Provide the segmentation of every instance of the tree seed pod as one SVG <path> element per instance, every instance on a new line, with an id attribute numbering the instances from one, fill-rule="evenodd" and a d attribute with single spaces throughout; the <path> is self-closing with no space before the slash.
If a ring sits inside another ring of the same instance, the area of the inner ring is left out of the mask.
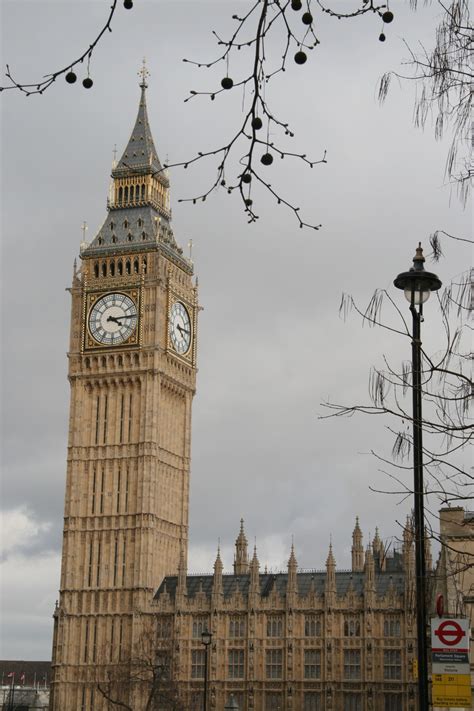
<path id="1" fill-rule="evenodd" d="M 273 156 L 269 153 L 265 153 L 267 154 L 263 154 L 261 158 L 261 163 L 265 165 L 271 165 L 273 161 Z"/>
<path id="2" fill-rule="evenodd" d="M 294 56 L 294 60 L 297 64 L 301 65 L 305 63 L 307 61 L 307 57 L 306 53 L 302 51 L 298 51 Z"/>
<path id="3" fill-rule="evenodd" d="M 65 77 L 66 82 L 71 84 L 76 82 L 77 78 L 76 74 L 72 71 L 72 70 L 68 72 Z"/>
<path id="4" fill-rule="evenodd" d="M 382 15 L 382 19 L 384 23 L 388 24 L 392 22 L 394 18 L 394 16 L 392 12 L 390 11 L 385 11 Z"/>
<path id="5" fill-rule="evenodd" d="M 249 174 L 248 172 L 243 174 L 241 179 L 243 183 L 250 183 L 252 178 L 250 172 Z"/>
<path id="6" fill-rule="evenodd" d="M 252 127 L 254 130 L 258 130 L 262 128 L 263 124 L 262 120 L 258 117 L 255 117 L 252 121 Z"/>
<path id="7" fill-rule="evenodd" d="M 302 4 L 301 0 L 292 0 L 291 4 L 291 8 L 295 11 L 297 11 L 301 10 L 302 6 Z"/>
<path id="8" fill-rule="evenodd" d="M 133 0 L 124 0 L 123 5 L 126 10 L 132 9 L 133 5 Z"/>
<path id="9" fill-rule="evenodd" d="M 386 35 L 382 32 L 379 36 L 379 41 L 384 42 L 386 39 Z"/>
<path id="10" fill-rule="evenodd" d="M 228 90 L 232 88 L 233 86 L 233 80 L 229 77 L 224 77 L 221 82 L 221 84 L 222 88 Z"/>
<path id="11" fill-rule="evenodd" d="M 250 207 L 253 203 L 252 199 L 248 198 L 246 199 L 245 200 L 245 205 L 248 207 Z"/>
<path id="12" fill-rule="evenodd" d="M 307 25 L 311 25 L 313 21 L 313 18 L 311 14 L 312 13 L 306 12 L 302 15 L 302 22 Z"/>
<path id="13" fill-rule="evenodd" d="M 93 81 L 90 77 L 86 77 L 83 81 L 82 83 L 84 88 L 88 89 L 92 87 L 93 85 Z"/>

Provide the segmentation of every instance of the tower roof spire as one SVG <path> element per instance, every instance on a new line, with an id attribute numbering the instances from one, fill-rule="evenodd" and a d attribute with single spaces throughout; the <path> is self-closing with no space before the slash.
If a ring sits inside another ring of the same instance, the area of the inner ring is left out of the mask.
<path id="1" fill-rule="evenodd" d="M 125 177 L 129 175 L 140 173 L 146 174 L 160 172 L 162 168 L 154 143 L 149 123 L 146 102 L 146 90 L 148 86 L 146 79 L 149 75 L 144 58 L 142 67 L 138 73 L 141 80 L 139 85 L 141 89 L 141 93 L 136 121 L 127 145 L 120 159 L 112 172 L 112 177 Z"/>

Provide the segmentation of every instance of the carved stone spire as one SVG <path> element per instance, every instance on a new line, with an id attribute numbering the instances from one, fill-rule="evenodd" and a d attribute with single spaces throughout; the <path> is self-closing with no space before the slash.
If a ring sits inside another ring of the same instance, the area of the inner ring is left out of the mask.
<path id="1" fill-rule="evenodd" d="M 335 604 L 336 587 L 336 573 L 335 575 L 336 565 L 331 543 L 330 542 L 328 556 L 326 562 L 325 596 L 326 604 L 330 609 Z"/>
<path id="2" fill-rule="evenodd" d="M 243 575 L 247 574 L 249 569 L 248 556 L 248 542 L 244 530 L 244 521 L 242 517 L 240 523 L 240 531 L 235 543 L 234 572 L 237 575 Z"/>
<path id="3" fill-rule="evenodd" d="M 187 569 L 185 551 L 185 547 L 182 543 L 181 548 L 178 569 L 177 591 L 176 593 L 178 599 L 182 600 L 187 593 Z"/>
<path id="4" fill-rule="evenodd" d="M 214 600 L 214 604 L 216 604 L 217 600 L 221 598 L 223 590 L 223 581 L 222 576 L 223 570 L 223 566 L 220 555 L 220 546 L 218 546 L 216 559 L 214 565 L 214 571 L 213 582 L 212 595 Z"/>
<path id="5" fill-rule="evenodd" d="M 249 591 L 251 594 L 255 594 L 259 593 L 259 561 L 257 555 L 257 550 L 255 544 L 253 556 L 249 566 L 250 572 L 250 586 Z"/>
<path id="6" fill-rule="evenodd" d="M 294 551 L 294 546 L 292 543 L 290 556 L 288 562 L 288 575 L 287 592 L 290 594 L 295 594 L 297 591 L 297 562 Z"/>
<path id="7" fill-rule="evenodd" d="M 353 542 L 352 547 L 352 572 L 360 572 L 363 570 L 364 562 L 363 539 L 362 532 L 359 525 L 359 519 L 357 515 L 356 520 L 355 527 L 353 531 L 352 538 Z"/>

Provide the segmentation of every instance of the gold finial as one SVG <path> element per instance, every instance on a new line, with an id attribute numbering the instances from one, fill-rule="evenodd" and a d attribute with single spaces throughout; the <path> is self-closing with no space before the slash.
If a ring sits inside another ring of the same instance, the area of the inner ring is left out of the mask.
<path id="1" fill-rule="evenodd" d="M 141 79 L 140 86 L 143 87 L 147 87 L 146 80 L 147 77 L 150 76 L 150 72 L 147 70 L 146 63 L 146 58 L 144 57 L 142 61 L 142 68 L 139 70 L 138 75 Z"/>
<path id="2" fill-rule="evenodd" d="M 191 238 L 188 243 L 189 253 L 189 260 L 190 262 L 194 261 L 192 259 L 193 241 Z"/>
<path id="3" fill-rule="evenodd" d="M 87 222 L 84 221 L 81 227 L 81 229 L 83 233 L 83 240 L 82 240 L 84 243 L 85 239 L 86 232 L 88 229 Z"/>
<path id="4" fill-rule="evenodd" d="M 113 167 L 117 166 L 116 165 L 117 151 L 117 146 L 118 145 L 114 144 L 113 153 Z"/>

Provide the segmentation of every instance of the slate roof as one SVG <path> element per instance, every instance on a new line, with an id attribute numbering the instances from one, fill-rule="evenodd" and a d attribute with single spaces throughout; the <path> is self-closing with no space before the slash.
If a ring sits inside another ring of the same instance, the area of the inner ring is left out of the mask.
<path id="1" fill-rule="evenodd" d="M 141 85 L 141 96 L 136 121 L 127 145 L 120 159 L 112 172 L 112 177 L 121 177 L 129 174 L 146 173 L 162 171 L 162 167 L 155 147 L 149 123 L 146 102 L 146 91 L 147 85 L 143 82 Z"/>
<path id="2" fill-rule="evenodd" d="M 336 573 L 336 594 L 341 597 L 346 595 L 351 585 L 355 595 L 363 595 L 365 574 L 361 572 L 342 571 Z M 317 595 L 321 596 L 324 592 L 326 572 L 321 571 L 301 572 L 297 574 L 297 586 L 298 594 L 302 596 L 307 595 L 312 587 Z M 399 569 L 395 571 L 387 571 L 375 573 L 375 586 L 377 595 L 383 596 L 392 584 L 396 593 L 402 593 L 404 589 L 404 573 Z M 286 595 L 288 578 L 287 573 L 265 573 L 259 575 L 260 596 L 267 597 L 272 593 L 274 587 L 280 596 Z M 244 598 L 248 596 L 250 576 L 246 575 L 226 574 L 222 576 L 224 598 L 229 597 L 239 590 Z M 212 592 L 213 580 L 213 575 L 191 575 L 186 577 L 187 596 L 192 599 L 201 589 L 209 598 Z M 164 579 L 155 595 L 156 600 L 166 591 L 174 599 L 178 580 L 177 576 L 169 576 Z"/>

